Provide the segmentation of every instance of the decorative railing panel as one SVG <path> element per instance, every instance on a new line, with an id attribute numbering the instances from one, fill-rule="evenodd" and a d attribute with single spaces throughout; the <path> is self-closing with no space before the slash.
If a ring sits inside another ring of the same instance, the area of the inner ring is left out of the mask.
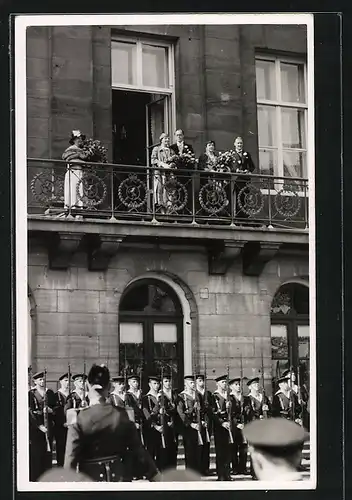
<path id="1" fill-rule="evenodd" d="M 142 220 L 154 223 L 163 222 L 176 222 L 188 224 L 207 224 L 262 226 L 304 229 L 308 227 L 308 183 L 306 179 L 268 176 L 252 174 L 243 174 L 165 169 L 108 164 L 80 163 L 67 163 L 57 160 L 28 159 L 28 181 L 29 185 L 28 206 L 29 213 L 42 213 L 47 216 L 106 219 L 115 220 Z"/>

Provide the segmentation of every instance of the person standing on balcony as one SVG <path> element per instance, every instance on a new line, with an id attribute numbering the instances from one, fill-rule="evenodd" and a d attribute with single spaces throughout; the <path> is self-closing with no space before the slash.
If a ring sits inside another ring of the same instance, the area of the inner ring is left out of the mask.
<path id="1" fill-rule="evenodd" d="M 160 134 L 160 145 L 154 147 L 151 156 L 151 166 L 158 168 L 154 172 L 154 186 L 153 190 L 154 194 L 154 200 L 156 211 L 160 213 L 166 213 L 172 201 L 168 195 L 168 190 L 165 186 L 165 184 L 174 174 L 167 175 L 167 170 L 175 167 L 175 163 L 173 161 L 175 154 L 170 147 L 170 137 L 165 133 Z"/>
<path id="2" fill-rule="evenodd" d="M 234 211 L 235 209 L 235 217 L 239 219 L 247 219 L 250 215 L 245 211 L 246 203 L 246 196 L 248 195 L 249 191 L 250 176 L 246 175 L 251 173 L 256 169 L 250 153 L 243 149 L 243 139 L 239 136 L 235 138 L 234 145 L 234 151 L 233 156 L 234 160 L 233 167 L 233 172 L 239 174 L 235 178 L 234 192 L 235 204 Z"/>
<path id="3" fill-rule="evenodd" d="M 65 209 L 79 208 L 83 209 L 83 187 L 82 183 L 83 171 L 82 166 L 76 164 L 79 163 L 83 163 L 89 157 L 89 153 L 83 150 L 83 142 L 87 137 L 79 130 L 73 130 L 69 142 L 70 146 L 65 150 L 62 156 L 62 160 L 67 161 L 67 171 L 65 175 L 64 188 L 64 201 Z"/>
<path id="4" fill-rule="evenodd" d="M 170 147 L 173 153 L 178 156 L 180 161 L 176 162 L 177 169 L 181 171 L 181 175 L 178 175 L 178 181 L 182 183 L 186 187 L 187 191 L 187 202 L 186 209 L 188 212 L 192 212 L 192 193 L 193 189 L 192 182 L 192 170 L 194 170 L 196 166 L 196 162 L 194 152 L 192 145 L 185 142 L 184 139 L 184 131 L 181 129 L 177 129 L 175 132 L 175 142 Z M 182 172 L 182 169 L 187 169 L 187 172 Z M 189 161 L 193 157 L 193 162 Z"/>

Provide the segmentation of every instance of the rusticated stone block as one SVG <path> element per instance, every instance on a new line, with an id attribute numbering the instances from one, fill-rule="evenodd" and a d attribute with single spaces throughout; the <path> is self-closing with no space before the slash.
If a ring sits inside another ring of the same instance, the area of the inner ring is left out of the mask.
<path id="1" fill-rule="evenodd" d="M 38 289 L 33 292 L 33 296 L 36 304 L 38 313 L 43 312 L 58 312 L 58 290 Z"/>
<path id="2" fill-rule="evenodd" d="M 87 290 L 78 290 L 74 291 L 58 290 L 58 308 L 59 312 L 68 312 L 83 313 L 87 312 L 92 313 L 99 313 L 99 294 L 97 291 Z"/>

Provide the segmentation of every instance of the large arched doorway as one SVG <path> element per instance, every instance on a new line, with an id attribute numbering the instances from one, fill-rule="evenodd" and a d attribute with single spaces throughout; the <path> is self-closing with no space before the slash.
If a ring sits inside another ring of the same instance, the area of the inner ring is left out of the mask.
<path id="1" fill-rule="evenodd" d="M 292 367 L 299 377 L 299 383 L 309 389 L 309 366 L 310 346 L 309 323 L 309 287 L 300 283 L 287 283 L 280 287 L 273 299 L 271 309 L 271 337 L 273 378 L 277 378 L 285 370 Z"/>
<path id="2" fill-rule="evenodd" d="M 119 314 L 119 360 L 120 374 L 126 369 L 127 373 L 142 373 L 142 384 L 145 390 L 147 383 L 147 375 L 152 374 L 161 374 L 161 370 L 172 373 L 174 387 L 182 388 L 183 380 L 183 316 L 181 304 L 174 290 L 164 282 L 153 278 L 134 281 L 125 291 L 120 301 Z"/>

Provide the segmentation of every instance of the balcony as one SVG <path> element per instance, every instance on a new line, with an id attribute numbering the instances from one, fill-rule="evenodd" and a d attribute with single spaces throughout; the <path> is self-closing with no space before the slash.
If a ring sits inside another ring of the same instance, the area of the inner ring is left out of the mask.
<path id="1" fill-rule="evenodd" d="M 235 258 L 242 256 L 244 272 L 248 274 L 258 274 L 267 260 L 279 251 L 306 251 L 308 243 L 308 180 L 299 178 L 286 178 L 254 174 L 242 175 L 226 172 L 202 172 L 170 169 L 161 171 L 152 167 L 142 167 L 111 164 L 73 163 L 69 166 L 62 160 L 28 159 L 28 215 L 30 232 L 51 234 L 52 246 L 61 254 L 69 247 L 68 255 L 85 241 L 83 245 L 94 258 L 89 265 L 91 271 L 103 267 L 120 246 L 136 245 L 140 248 L 151 246 L 188 247 L 196 245 L 205 246 L 209 253 L 209 272 L 213 274 L 224 274 Z M 51 258 L 51 265 L 65 267 L 67 260 Z"/>

